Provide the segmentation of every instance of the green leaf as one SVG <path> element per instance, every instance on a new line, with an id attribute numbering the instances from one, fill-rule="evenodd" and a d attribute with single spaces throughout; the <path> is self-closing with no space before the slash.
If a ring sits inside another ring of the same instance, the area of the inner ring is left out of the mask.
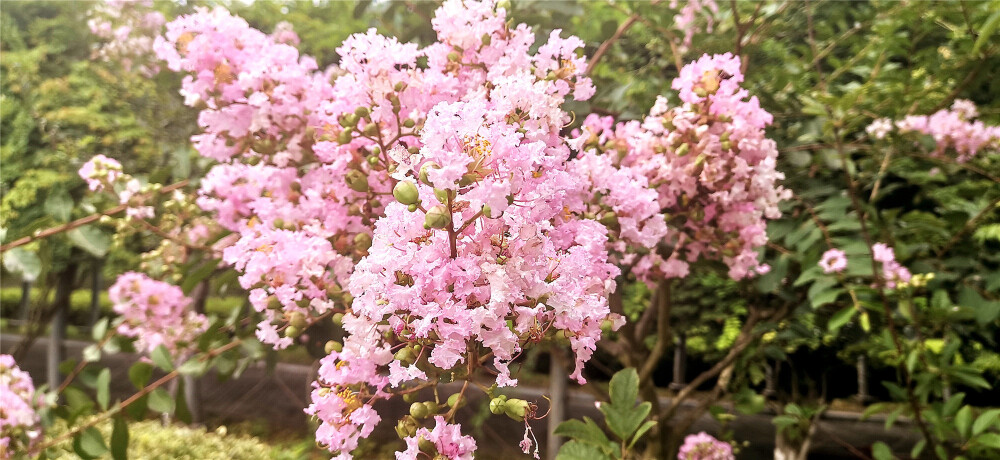
<path id="1" fill-rule="evenodd" d="M 639 383 L 638 374 L 634 368 L 628 368 L 617 372 L 612 378 L 610 382 L 609 389 L 611 404 L 625 408 L 632 408 L 636 403 L 638 397 Z"/>
<path id="2" fill-rule="evenodd" d="M 207 371 L 209 363 L 208 359 L 200 359 L 196 357 L 191 359 L 190 359 L 181 365 L 178 370 L 181 374 L 186 375 L 201 376 Z"/>
<path id="3" fill-rule="evenodd" d="M 34 282 L 41 273 L 42 267 L 41 261 L 35 253 L 22 247 L 16 247 L 2 254 L 2 262 L 4 267 L 9 271 L 21 275 L 25 281 Z"/>
<path id="4" fill-rule="evenodd" d="M 627 447 L 632 448 L 638 440 L 642 438 L 643 435 L 655 426 L 657 422 L 653 420 L 645 422 L 635 433 L 631 441 Z"/>
<path id="5" fill-rule="evenodd" d="M 555 460 L 610 460 L 614 458 L 604 453 L 595 446 L 589 444 L 585 444 L 577 441 L 570 441 L 561 446 Z"/>
<path id="6" fill-rule="evenodd" d="M 175 402 L 168 393 L 168 392 L 161 388 L 155 388 L 149 395 L 149 400 L 148 404 L 149 408 L 155 411 L 169 414 L 173 412 L 175 408 Z"/>
<path id="7" fill-rule="evenodd" d="M 74 204 L 72 198 L 64 191 L 51 191 L 43 205 L 45 213 L 59 222 L 67 222 L 70 218 L 72 209 Z"/>
<path id="8" fill-rule="evenodd" d="M 963 439 L 967 439 L 970 433 L 970 429 L 972 422 L 972 406 L 966 405 L 960 409 L 956 415 L 954 421 L 956 429 Z"/>
<path id="9" fill-rule="evenodd" d="M 982 46 L 989 42 L 989 39 L 1000 24 L 1000 9 L 991 15 L 979 30 L 979 36 L 973 46 L 971 54 L 976 55 Z"/>
<path id="10" fill-rule="evenodd" d="M 73 229 L 67 232 L 67 235 L 73 244 L 94 256 L 99 258 L 104 257 L 110 246 L 111 241 L 110 237 L 98 228 L 90 225 L 87 225 Z"/>
<path id="11" fill-rule="evenodd" d="M 129 440 L 129 434 L 128 425 L 123 417 L 119 415 L 114 418 L 114 423 L 111 438 L 111 454 L 113 460 L 127 460 L 128 456 L 127 451 Z"/>
<path id="12" fill-rule="evenodd" d="M 93 327 L 91 331 L 91 336 L 94 341 L 101 341 L 104 337 L 107 332 L 110 320 L 110 318 L 101 318 Z"/>
<path id="13" fill-rule="evenodd" d="M 839 311 L 832 316 L 827 325 L 829 332 L 836 332 L 845 325 L 850 322 L 857 310 L 854 306 L 850 306 Z"/>
<path id="14" fill-rule="evenodd" d="M 215 272 L 219 265 L 220 260 L 216 259 L 210 259 L 194 270 L 188 270 L 185 274 L 184 279 L 180 285 L 182 291 L 186 294 L 190 294 L 197 285 Z"/>
<path id="15" fill-rule="evenodd" d="M 144 362 L 137 362 L 131 366 L 128 372 L 130 380 L 135 387 L 140 390 L 145 387 L 152 375 L 153 366 Z"/>
<path id="16" fill-rule="evenodd" d="M 96 379 L 96 398 L 98 403 L 103 410 L 107 410 L 109 402 L 109 389 L 111 374 L 110 368 L 105 368 L 101 370 Z"/>
<path id="17" fill-rule="evenodd" d="M 154 364 L 158 367 L 168 372 L 174 369 L 169 351 L 162 344 L 152 351 L 150 356 Z"/>
<path id="18" fill-rule="evenodd" d="M 927 442 L 925 438 L 921 438 L 914 446 L 910 454 L 911 458 L 919 458 L 926 445 Z"/>
<path id="19" fill-rule="evenodd" d="M 880 441 L 878 441 L 873 444 L 872 448 L 872 452 L 874 460 L 891 460 L 894 458 L 892 454 L 891 450 L 888 445 Z"/>
<path id="20" fill-rule="evenodd" d="M 607 437 L 604 432 L 593 420 L 588 417 L 584 417 L 584 421 L 572 419 L 564 422 L 559 425 L 554 432 L 554 435 L 568 437 L 583 442 L 600 446 L 606 446 L 611 442 Z"/>
<path id="21" fill-rule="evenodd" d="M 975 438 L 977 443 L 988 447 L 996 449 L 1000 449 L 1000 434 L 994 433 L 983 433 Z"/>
<path id="22" fill-rule="evenodd" d="M 972 435 L 978 435 L 992 426 L 1000 428 L 1000 424 L 997 423 L 998 419 L 1000 416 L 1000 409 L 992 409 L 984 412 L 976 419 L 972 427 Z"/>
<path id="23" fill-rule="evenodd" d="M 85 459 L 91 459 L 99 457 L 108 451 L 108 449 L 100 432 L 95 427 L 89 427 L 74 438 L 73 447 L 75 452 L 81 457 Z"/>

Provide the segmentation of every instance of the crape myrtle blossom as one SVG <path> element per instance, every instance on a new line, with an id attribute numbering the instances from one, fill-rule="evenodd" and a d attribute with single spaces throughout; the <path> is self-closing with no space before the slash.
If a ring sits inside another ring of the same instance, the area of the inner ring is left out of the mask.
<path id="1" fill-rule="evenodd" d="M 847 259 L 844 251 L 837 249 L 829 249 L 822 255 L 818 264 L 826 274 L 843 272 L 847 267 Z"/>
<path id="2" fill-rule="evenodd" d="M 908 269 L 904 267 L 896 261 L 893 248 L 890 247 L 883 243 L 877 243 L 872 246 L 872 256 L 876 262 L 882 263 L 882 270 L 881 277 L 887 288 L 892 289 L 896 287 L 899 283 L 907 283 L 911 280 L 912 276 Z"/>
<path id="3" fill-rule="evenodd" d="M 121 163 L 113 159 L 100 154 L 93 157 L 81 166 L 78 173 L 87 183 L 90 191 L 101 191 L 109 187 L 118 181 L 122 174 L 122 167 Z"/>
<path id="4" fill-rule="evenodd" d="M 683 445 L 679 448 L 678 460 L 734 460 L 735 457 L 732 451 L 732 446 L 728 443 L 723 442 L 704 432 L 699 433 L 686 436 Z"/>
<path id="5" fill-rule="evenodd" d="M 153 47 L 170 69 L 185 73 L 182 90 L 187 104 L 199 108 L 201 133 L 191 138 L 199 153 L 218 162 L 201 182 L 196 202 L 236 239 L 222 251 L 222 260 L 236 269 L 255 309 L 263 314 L 256 336 L 277 348 L 288 346 L 312 323 L 330 316 L 344 329 L 344 341 L 328 343 L 306 411 L 318 420 L 316 441 L 344 460 L 381 420 L 371 405 L 426 380 L 466 380 L 485 373 L 500 387 L 518 383 L 510 364 L 532 344 L 557 336 L 567 339 L 575 353 L 574 380 L 585 382 L 582 372 L 604 330 L 618 328 L 624 319 L 609 312 L 608 297 L 624 263 L 649 280 L 686 275 L 689 263 L 703 256 L 725 260 L 735 279 L 765 272 L 754 251 L 765 243 L 764 219 L 777 217 L 777 201 L 784 197 L 774 165 L 777 150 L 762 132 L 771 117 L 740 87 L 739 60 L 730 56 L 707 57 L 686 67 L 675 83 L 685 105 L 672 108 L 661 101 L 646 121 L 615 125 L 609 120 L 590 118 L 578 139 L 568 139 L 560 133 L 574 118 L 561 107 L 569 100 L 585 101 L 594 94 L 580 40 L 554 31 L 540 45 L 529 26 L 508 24 L 505 9 L 492 2 L 447 0 L 431 20 L 438 41 L 422 47 L 369 31 L 350 36 L 338 49 L 338 69 L 318 70 L 315 60 L 298 54 L 291 29 L 284 25 L 268 36 L 222 9 L 199 9 L 170 23 Z M 454 413 L 437 406 L 421 417 L 435 428 L 403 427 L 408 449 L 398 457 L 470 458 L 476 446 L 451 420 Z"/>
<path id="6" fill-rule="evenodd" d="M 950 109 L 940 110 L 930 115 L 911 115 L 895 122 L 895 127 L 899 133 L 918 133 L 931 136 L 937 146 L 931 155 L 943 156 L 946 151 L 954 150 L 957 155 L 955 160 L 961 163 L 966 162 L 973 158 L 981 151 L 989 151 L 995 153 L 1000 149 L 1000 126 L 989 126 L 979 120 L 974 119 L 979 115 L 975 104 L 968 100 L 957 99 Z M 877 119 L 866 130 L 878 139 L 882 139 L 893 128 L 888 119 Z"/>
<path id="7" fill-rule="evenodd" d="M 109 0 L 95 4 L 89 12 L 88 26 L 93 34 L 103 41 L 93 50 L 93 57 L 104 61 L 120 63 L 126 71 L 136 70 L 142 75 L 149 77 L 159 72 L 159 66 L 156 60 L 152 58 L 154 37 L 159 35 L 165 22 L 164 16 L 159 12 L 154 10 L 152 0 Z"/>
<path id="8" fill-rule="evenodd" d="M 42 404 L 43 395 L 35 393 L 35 388 L 29 374 L 18 367 L 12 356 L 3 353 L 0 357 L 0 459 L 9 459 L 26 454 L 31 455 L 35 445 L 40 438 L 42 433 L 39 416 L 37 411 Z"/>
<path id="9" fill-rule="evenodd" d="M 610 118 L 589 115 L 574 143 L 580 150 L 597 149 L 619 164 L 619 172 L 644 178 L 648 187 L 656 192 L 660 218 L 670 226 L 665 241 L 652 238 L 630 238 L 646 251 L 626 257 L 625 262 L 633 264 L 633 272 L 647 280 L 685 276 L 688 271 L 687 264 L 700 258 L 721 259 L 730 267 L 729 275 L 736 280 L 767 272 L 768 267 L 758 261 L 757 250 L 767 243 L 766 220 L 780 217 L 778 203 L 790 196 L 790 192 L 777 184 L 785 176 L 775 169 L 778 151 L 773 141 L 766 138 L 764 128 L 773 121 L 771 115 L 761 108 L 757 99 L 739 86 L 742 81 L 739 58 L 728 54 L 705 56 L 683 68 L 671 86 L 679 92 L 682 106 L 670 107 L 664 98 L 659 99 L 645 120 L 614 124 Z M 623 237 L 627 237 L 626 227 L 618 215 Z"/>
<path id="10" fill-rule="evenodd" d="M 136 338 L 136 348 L 145 353 L 150 353 L 160 345 L 165 346 L 172 356 L 179 356 L 193 349 L 196 339 L 208 326 L 207 318 L 191 310 L 191 299 L 185 296 L 180 288 L 164 282 L 154 280 L 142 273 L 131 272 L 120 275 L 109 291 L 109 297 L 117 314 L 121 315 L 122 321 L 116 329 L 120 335 Z"/>

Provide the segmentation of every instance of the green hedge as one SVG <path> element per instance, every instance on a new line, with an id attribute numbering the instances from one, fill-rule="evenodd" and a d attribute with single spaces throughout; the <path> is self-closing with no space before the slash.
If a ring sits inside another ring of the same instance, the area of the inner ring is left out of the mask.
<path id="1" fill-rule="evenodd" d="M 69 320 L 70 324 L 86 324 L 89 315 L 91 299 L 91 292 L 88 288 L 74 291 L 71 295 L 71 311 Z M 19 310 L 22 293 L 21 287 L 5 287 L 0 290 L 0 315 L 6 318 L 15 318 L 20 314 Z M 225 316 L 243 303 L 246 299 L 239 297 L 232 296 L 219 298 L 209 298 L 206 305 L 207 312 Z M 99 300 L 99 305 L 102 313 L 109 315 L 112 311 L 112 306 L 106 290 L 100 293 Z M 36 305 L 41 302 L 42 293 L 40 289 L 32 289 L 30 293 L 32 305 Z M 50 291 L 50 299 L 54 294 Z"/>
<path id="2" fill-rule="evenodd" d="M 203 429 L 171 425 L 163 427 L 159 421 L 143 421 L 129 424 L 128 458 L 144 460 L 243 460 L 254 460 L 262 458 L 275 457 L 277 453 L 273 447 L 256 438 L 250 436 L 210 432 Z M 78 459 L 69 442 L 49 451 L 49 459 Z M 112 429 L 111 423 L 107 422 L 98 426 L 103 436 L 105 443 L 109 442 Z M 49 438 L 61 431 L 57 428 L 49 432 Z"/>

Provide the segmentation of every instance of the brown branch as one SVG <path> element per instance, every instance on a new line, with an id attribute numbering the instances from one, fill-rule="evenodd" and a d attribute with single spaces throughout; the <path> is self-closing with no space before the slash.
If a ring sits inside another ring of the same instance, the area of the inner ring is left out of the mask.
<path id="1" fill-rule="evenodd" d="M 28 244 L 34 241 L 46 238 L 50 236 L 69 231 L 96 221 L 102 217 L 117 214 L 126 210 L 129 206 L 126 204 L 122 204 L 99 213 L 90 215 L 62 225 L 39 231 L 33 235 L 24 237 L 0 246 L 0 253 L 7 251 L 14 248 Z M 176 183 L 166 186 L 159 190 L 160 194 L 168 193 L 187 185 L 190 181 L 186 179 Z"/>
<path id="2" fill-rule="evenodd" d="M 608 50 L 628 29 L 632 27 L 639 18 L 638 13 L 633 13 L 621 24 L 611 37 L 604 41 L 599 47 L 590 60 L 585 73 L 589 76 L 599 61 Z"/>
<path id="3" fill-rule="evenodd" d="M 75 427 L 56 438 L 46 442 L 37 447 L 36 451 L 40 452 L 68 440 L 84 430 L 97 424 L 120 412 L 121 410 L 130 405 L 159 387 L 177 377 L 180 373 L 178 369 L 177 368 L 165 375 L 110 409 L 94 417 L 85 423 Z M 236 340 L 206 353 L 199 358 L 199 361 L 205 361 L 233 348 L 241 343 L 243 339 L 236 339 Z"/>

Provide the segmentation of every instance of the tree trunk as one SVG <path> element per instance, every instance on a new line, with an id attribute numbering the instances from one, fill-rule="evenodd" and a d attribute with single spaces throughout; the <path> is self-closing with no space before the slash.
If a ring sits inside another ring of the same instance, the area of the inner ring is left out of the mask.
<path id="1" fill-rule="evenodd" d="M 67 316 L 70 305 L 70 299 L 74 284 L 76 272 L 76 264 L 70 264 L 60 274 L 57 282 L 56 295 L 52 308 L 53 311 L 47 357 L 47 375 L 50 388 L 57 388 L 61 383 L 61 376 L 59 370 L 59 365 L 65 357 L 65 348 L 64 344 Z"/>

